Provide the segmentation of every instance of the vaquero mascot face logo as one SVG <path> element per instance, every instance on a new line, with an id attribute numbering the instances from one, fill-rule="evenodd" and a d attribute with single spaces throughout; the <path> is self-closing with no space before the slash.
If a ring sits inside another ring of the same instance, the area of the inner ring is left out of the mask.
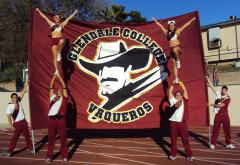
<path id="1" fill-rule="evenodd" d="M 134 47 L 127 49 L 125 42 L 121 41 L 109 42 L 105 42 L 99 43 L 95 59 L 92 61 L 82 56 L 81 56 L 77 62 L 80 69 L 89 74 L 97 78 L 99 87 L 98 96 L 103 100 L 100 106 L 102 109 L 110 111 L 115 111 L 124 105 L 132 101 L 133 99 L 138 97 L 145 93 L 160 83 L 167 78 L 167 72 L 165 72 L 163 66 L 157 66 L 149 71 L 145 72 L 151 65 L 153 56 L 148 48 Z M 135 73 L 144 73 L 132 80 L 130 75 Z M 90 114 L 89 119 L 90 121 L 95 122 L 100 121 Z"/>
<path id="2" fill-rule="evenodd" d="M 82 59 L 79 61 L 81 66 L 92 73 L 98 79 L 99 85 L 99 93 L 100 97 L 105 97 L 105 99 L 109 99 L 114 93 L 118 93 L 120 95 L 126 95 L 125 91 L 126 92 L 132 92 L 137 86 L 131 85 L 130 74 L 142 71 L 147 68 L 146 67 L 150 65 L 152 60 L 152 56 L 150 54 L 150 50 L 146 48 L 133 48 L 129 50 L 126 50 L 126 47 L 123 42 L 117 41 L 119 42 L 104 43 L 100 43 L 98 47 L 97 59 L 93 63 Z M 130 85 L 132 86 L 132 90 L 126 87 Z"/>

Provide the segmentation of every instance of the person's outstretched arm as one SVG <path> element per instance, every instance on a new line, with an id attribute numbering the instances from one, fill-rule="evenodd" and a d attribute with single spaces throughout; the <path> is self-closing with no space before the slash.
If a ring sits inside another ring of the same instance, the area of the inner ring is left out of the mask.
<path id="1" fill-rule="evenodd" d="M 190 25 L 191 25 L 191 23 L 195 20 L 197 19 L 195 18 L 194 16 L 191 20 L 186 23 L 181 27 L 177 29 L 176 33 L 180 34 L 184 29 Z"/>
<path id="2" fill-rule="evenodd" d="M 188 99 L 188 93 L 186 88 L 183 82 L 180 82 L 179 84 L 180 86 L 183 90 L 183 97 L 186 99 Z"/>
<path id="3" fill-rule="evenodd" d="M 60 75 L 57 75 L 57 76 L 59 79 L 63 89 L 63 95 L 64 97 L 68 97 L 68 94 L 65 82 L 64 81 Z"/>
<path id="4" fill-rule="evenodd" d="M 62 26 L 66 26 L 69 21 L 77 14 L 78 10 L 75 10 L 69 17 L 65 19 L 66 20 L 61 23 Z"/>
<path id="5" fill-rule="evenodd" d="M 157 25 L 161 28 L 165 35 L 166 33 L 167 35 L 167 29 L 164 28 L 160 22 L 158 22 L 154 17 L 152 18 Z"/>
<path id="6" fill-rule="evenodd" d="M 217 92 L 210 81 L 210 80 L 206 75 L 206 79 L 208 84 L 214 93 L 216 96 L 217 94 Z"/>
<path id="7" fill-rule="evenodd" d="M 54 87 L 53 89 L 54 85 L 54 84 L 56 77 L 55 73 L 53 77 L 51 80 L 49 88 L 49 92 L 50 98 L 53 96 L 54 92 Z"/>
<path id="8" fill-rule="evenodd" d="M 174 97 L 173 94 L 173 85 L 171 84 L 169 88 L 168 95 L 168 99 L 170 100 Z"/>
<path id="9" fill-rule="evenodd" d="M 25 85 L 24 83 L 24 87 L 19 94 L 20 101 L 22 99 L 26 92 L 29 82 L 29 80 L 26 80 Z"/>
<path id="10" fill-rule="evenodd" d="M 46 21 L 49 25 L 50 27 L 53 23 L 45 14 L 41 12 L 41 9 L 40 11 L 37 7 L 36 10 L 40 15 L 42 18 L 46 20 Z"/>

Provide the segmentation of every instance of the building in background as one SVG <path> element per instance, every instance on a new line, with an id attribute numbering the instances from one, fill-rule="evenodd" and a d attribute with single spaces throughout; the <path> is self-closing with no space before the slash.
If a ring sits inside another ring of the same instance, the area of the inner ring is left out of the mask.
<path id="1" fill-rule="evenodd" d="M 236 19 L 236 17 L 235 16 L 231 16 L 229 21 L 222 22 L 201 27 L 203 45 L 205 57 L 205 62 L 209 64 L 215 64 L 227 62 L 234 62 L 237 67 L 240 64 L 239 59 L 240 61 L 239 55 L 240 57 L 239 47 L 240 43 L 239 38 L 240 40 L 240 19 Z"/>

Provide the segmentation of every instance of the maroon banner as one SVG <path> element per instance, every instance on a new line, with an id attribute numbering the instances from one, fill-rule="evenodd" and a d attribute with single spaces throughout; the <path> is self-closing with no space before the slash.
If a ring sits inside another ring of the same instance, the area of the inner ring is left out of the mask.
<path id="1" fill-rule="evenodd" d="M 58 67 L 61 68 L 61 74 L 66 82 L 70 97 L 66 118 L 68 127 L 86 129 L 123 129 L 158 128 L 167 128 L 168 122 L 170 115 L 169 104 L 167 98 L 167 94 L 168 82 L 172 83 L 175 78 L 173 72 L 173 63 L 170 56 L 170 50 L 169 43 L 165 35 L 160 28 L 153 22 L 149 22 L 142 24 L 114 24 L 94 22 L 80 22 L 70 21 L 64 29 L 64 37 L 67 41 L 62 52 L 62 60 Z M 161 20 L 161 24 L 167 28 L 167 22 L 174 19 L 179 28 L 194 17 L 197 19 L 181 32 L 180 36 L 181 46 L 183 51 L 180 56 L 181 62 L 181 67 L 179 71 L 179 76 L 186 86 L 189 94 L 189 126 L 204 126 L 208 125 L 207 96 L 205 80 L 204 60 L 198 14 L 197 11 L 180 16 Z M 30 106 L 32 129 L 47 128 L 47 118 L 49 110 L 49 84 L 54 72 L 53 61 L 51 50 L 50 26 L 42 19 L 38 13 L 33 10 L 31 14 L 31 19 L 29 41 L 29 67 L 30 89 Z M 57 90 L 59 86 L 59 82 L 55 89 Z M 50 19 L 52 15 L 48 15 Z"/>

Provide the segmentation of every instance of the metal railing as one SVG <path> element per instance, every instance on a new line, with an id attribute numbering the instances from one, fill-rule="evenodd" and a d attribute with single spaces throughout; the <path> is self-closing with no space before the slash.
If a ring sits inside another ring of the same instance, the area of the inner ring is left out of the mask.
<path id="1" fill-rule="evenodd" d="M 207 64 L 222 63 L 227 62 L 236 61 L 238 60 L 237 55 L 237 51 L 224 53 L 221 53 L 221 51 L 215 51 L 218 53 L 211 55 L 205 56 L 205 62 L 209 63 Z M 229 56 L 227 55 L 232 55 L 232 56 L 228 58 L 228 57 L 225 56 Z M 232 57 L 234 54 L 235 58 Z"/>

